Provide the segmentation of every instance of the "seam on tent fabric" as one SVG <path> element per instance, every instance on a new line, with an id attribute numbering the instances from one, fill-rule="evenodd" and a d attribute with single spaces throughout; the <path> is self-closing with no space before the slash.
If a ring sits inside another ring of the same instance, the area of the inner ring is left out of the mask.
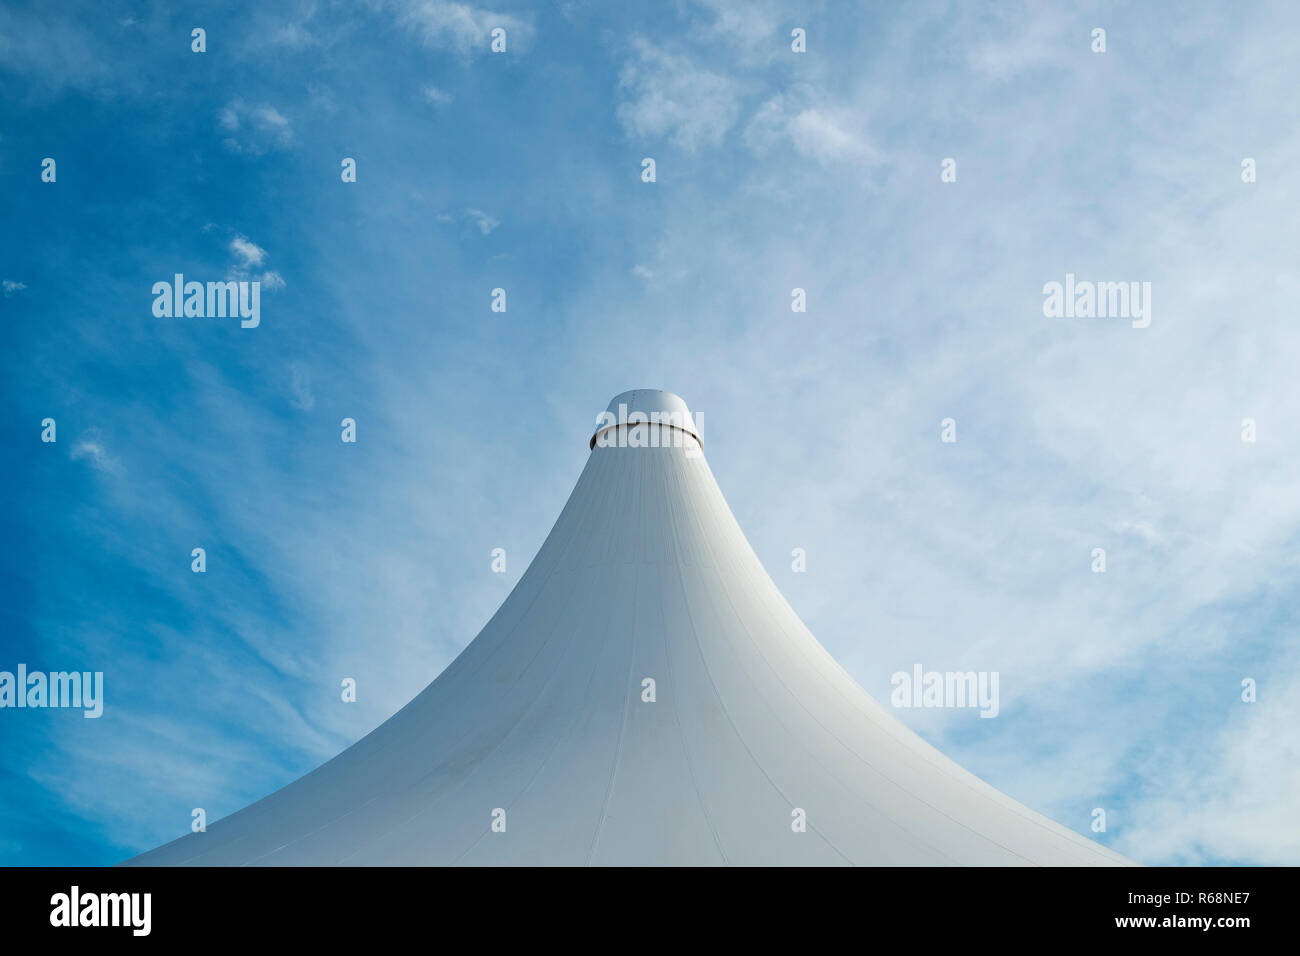
<path id="1" fill-rule="evenodd" d="M 693 760 L 676 702 L 682 696 L 675 692 L 671 697 L 674 722 L 694 792 L 704 819 L 714 840 L 714 844 L 724 864 L 729 864 L 727 854 L 700 787 Z M 667 575 L 670 567 L 677 567 L 680 583 L 680 564 L 668 556 L 680 554 L 678 543 L 679 534 L 669 513 L 666 531 L 672 536 L 671 546 L 667 547 L 663 573 Z M 666 626 L 662 629 L 665 648 L 666 667 L 670 685 L 676 688 L 675 672 L 672 662 L 671 644 Z M 668 489 L 668 480 L 666 472 L 656 475 L 665 493 Z"/>
<path id="2" fill-rule="evenodd" d="M 742 736 L 719 691 L 700 642 L 698 633 L 692 613 L 680 564 L 677 564 L 678 579 L 682 589 L 683 604 L 691 629 L 691 635 L 695 642 L 706 677 L 722 712 L 740 744 L 754 765 L 781 799 L 788 805 L 793 806 L 787 796 L 771 777 L 755 756 L 752 750 Z M 848 858 L 823 834 L 813 824 L 808 825 L 834 853 L 851 865 L 853 861 Z M 676 481 L 678 476 L 672 476 L 669 481 Z M 676 517 L 672 519 L 676 524 Z"/>

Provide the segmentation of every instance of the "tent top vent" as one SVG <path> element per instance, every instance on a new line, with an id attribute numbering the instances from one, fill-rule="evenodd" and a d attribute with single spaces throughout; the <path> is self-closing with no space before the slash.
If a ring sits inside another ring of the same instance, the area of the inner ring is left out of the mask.
<path id="1" fill-rule="evenodd" d="M 597 419 L 596 429 L 589 442 L 589 448 L 594 449 L 601 434 L 645 422 L 678 429 L 702 444 L 699 429 L 685 401 L 674 393 L 659 389 L 634 389 L 622 393 L 612 399 L 607 408 Z"/>

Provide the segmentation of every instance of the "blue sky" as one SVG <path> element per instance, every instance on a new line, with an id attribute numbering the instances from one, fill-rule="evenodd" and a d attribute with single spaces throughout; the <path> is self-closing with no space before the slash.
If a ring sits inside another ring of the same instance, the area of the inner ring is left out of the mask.
<path id="1" fill-rule="evenodd" d="M 900 718 L 992 784 L 1080 832 L 1106 807 L 1104 843 L 1148 863 L 1300 863 L 1300 659 L 1295 596 L 1300 567 L 1297 209 L 1297 12 L 1293 5 L 1139 4 L 865 5 L 716 0 L 639 7 L 577 3 L 237 4 L 178 12 L 160 4 L 6 4 L 0 11 L 0 258 L 5 446 L 0 668 L 103 670 L 107 705 L 99 721 L 71 711 L 0 711 L 0 863 L 108 864 L 187 832 L 193 806 L 214 820 L 290 781 L 369 731 L 426 685 L 477 633 L 538 549 L 582 467 L 595 414 L 628 387 L 667 387 L 699 412 L 713 470 L 757 553 L 810 628 L 868 691 L 886 701 L 895 670 L 998 670 L 1002 712 L 899 711 Z M 153 317 L 151 286 L 174 275 L 261 279 L 262 323 Z M 1066 277 L 1152 282 L 1152 323 L 1043 317 L 1043 285 Z M 340 703 L 340 677 L 358 679 L 358 703 Z M 207 549 L 208 573 L 190 573 L 191 548 Z M 356 445 L 338 441 L 343 417 L 358 421 Z M 507 549 L 508 573 L 490 573 L 494 547 Z M 190 52 L 191 28 L 207 30 L 207 53 Z M 1258 681 L 1258 703 L 1241 703 L 1242 678 Z M 1092 548 L 1107 549 L 1107 573 L 1090 572 Z M 507 29 L 507 52 L 489 52 L 494 26 Z M 39 441 L 44 417 L 57 419 L 58 442 Z M 807 30 L 807 53 L 790 52 L 792 28 Z M 938 440 L 946 417 L 959 423 L 955 445 Z M 957 159 L 957 182 L 939 181 L 943 158 Z M 790 311 L 792 288 L 807 290 L 807 313 Z M 357 182 L 340 182 L 342 158 L 357 160 Z M 807 551 L 807 573 L 791 572 L 793 547 Z M 641 182 L 642 158 L 656 159 L 657 182 Z M 57 160 L 57 182 L 41 182 L 43 158 Z M 507 312 L 489 309 L 495 287 L 507 289 Z M 1106 53 L 1090 50 L 1093 28 L 1107 30 Z"/>

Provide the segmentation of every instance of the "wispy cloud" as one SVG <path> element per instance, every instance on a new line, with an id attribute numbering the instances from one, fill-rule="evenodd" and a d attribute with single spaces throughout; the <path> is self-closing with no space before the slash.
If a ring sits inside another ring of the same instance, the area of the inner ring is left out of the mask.
<path id="1" fill-rule="evenodd" d="M 281 274 L 275 270 L 256 271 L 266 263 L 268 256 L 266 250 L 245 236 L 236 234 L 227 245 L 234 260 L 229 270 L 229 277 L 236 279 L 251 279 L 259 281 L 264 291 L 276 291 L 284 288 L 286 283 Z"/>
<path id="2" fill-rule="evenodd" d="M 483 235 L 489 234 L 501 224 L 499 220 L 478 209 L 469 208 L 465 211 Z"/>
<path id="3" fill-rule="evenodd" d="M 121 473 L 122 469 L 121 463 L 109 454 L 105 443 L 98 433 L 92 432 L 74 442 L 69 453 L 71 460 L 76 461 L 86 461 L 98 471 L 107 474 L 117 475 Z"/>
<path id="4" fill-rule="evenodd" d="M 1220 728 L 1194 748 L 1166 748 L 1152 761 L 1163 786 L 1147 788 L 1151 799 L 1135 802 L 1124 836 L 1124 846 L 1132 852 L 1180 865 L 1204 865 L 1218 861 L 1281 866 L 1294 865 L 1300 857 L 1300 830 L 1295 826 L 1294 798 L 1300 794 L 1300 736 L 1281 728 L 1300 727 L 1300 676 L 1292 659 L 1258 673 L 1259 699 L 1254 705 L 1236 701 Z"/>
<path id="5" fill-rule="evenodd" d="M 670 52 L 642 36 L 632 40 L 633 56 L 624 64 L 619 77 L 619 90 L 624 98 L 615 111 L 629 138 L 640 140 L 668 139 L 675 145 L 689 152 L 719 144 L 737 119 L 740 109 L 740 92 L 735 80 L 704 67 L 688 54 Z"/>
<path id="6" fill-rule="evenodd" d="M 695 19 L 699 34 L 712 44 L 725 44 L 733 46 L 746 58 L 757 55 L 760 59 L 769 60 L 782 53 L 783 41 L 781 32 L 783 27 L 788 37 L 788 14 L 769 0 L 695 0 L 691 6 L 700 14 Z M 791 21 L 790 26 L 800 25 Z"/>
<path id="7" fill-rule="evenodd" d="M 422 93 L 426 101 L 436 106 L 441 106 L 446 105 L 452 102 L 454 98 L 451 94 L 434 86 L 425 86 Z"/>
<path id="8" fill-rule="evenodd" d="M 266 256 L 266 251 L 243 236 L 236 235 L 229 244 L 230 251 L 236 258 L 238 265 L 244 268 L 261 266 Z"/>
<path id="9" fill-rule="evenodd" d="M 1004 81 L 1035 70 L 1060 70 L 1088 62 L 1082 56 L 1070 56 L 1071 49 L 1085 53 L 1089 50 L 1090 30 L 1095 24 L 1058 9 L 1032 8 L 1022 1 L 1014 4 L 988 8 L 980 15 L 963 18 L 963 28 L 969 33 L 966 41 L 967 61 L 973 70 L 999 81 Z"/>
<path id="10" fill-rule="evenodd" d="M 812 159 L 825 166 L 841 163 L 877 163 L 882 160 L 866 133 L 861 112 L 845 108 L 812 104 L 813 96 L 805 90 L 802 95 L 778 94 L 764 102 L 747 125 L 744 134 L 745 143 L 763 155 L 779 144 L 792 147 L 799 155 Z"/>
<path id="11" fill-rule="evenodd" d="M 291 121 L 275 107 L 269 104 L 250 105 L 238 98 L 226 104 L 218 113 L 218 129 L 225 134 L 223 143 L 231 152 L 261 155 L 271 150 L 287 148 L 293 142 L 293 131 Z"/>
<path id="12" fill-rule="evenodd" d="M 505 29 L 507 37 L 507 50 L 512 44 L 517 49 L 524 49 L 531 43 L 533 28 L 529 20 L 509 14 L 496 12 L 470 4 L 440 0 L 404 0 L 393 5 L 401 22 L 416 34 L 426 46 L 449 48 L 464 56 L 490 53 L 491 30 L 498 28 Z"/>
<path id="13" fill-rule="evenodd" d="M 444 224 L 452 224 L 460 221 L 471 225 L 485 236 L 493 232 L 501 223 L 499 219 L 479 209 L 473 208 L 466 208 L 462 213 L 440 212 L 435 215 L 435 221 Z"/>
<path id="14" fill-rule="evenodd" d="M 80 18 L 53 20 L 41 12 L 7 4 L 0 7 L 0 68 L 26 78 L 32 91 L 44 95 L 54 95 L 68 87 L 97 94 L 113 79 L 117 59 L 113 56 L 111 40 L 87 20 Z"/>
<path id="15" fill-rule="evenodd" d="M 289 385 L 290 401 L 293 407 L 301 411 L 309 411 L 315 407 L 316 399 L 311 387 L 310 373 L 305 365 L 300 362 L 290 363 L 289 372 Z"/>

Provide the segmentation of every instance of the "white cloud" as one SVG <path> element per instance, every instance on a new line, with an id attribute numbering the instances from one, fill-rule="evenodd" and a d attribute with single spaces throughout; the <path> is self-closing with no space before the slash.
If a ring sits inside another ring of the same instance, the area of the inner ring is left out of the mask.
<path id="1" fill-rule="evenodd" d="M 968 65 L 977 72 L 1000 82 L 1033 70 L 1078 67 L 1090 55 L 1090 29 L 1080 29 L 1080 20 L 1067 12 L 1055 11 L 1047 7 L 1030 9 L 1022 4 L 1017 7 L 990 8 L 965 20 L 963 28 L 968 34 L 964 46 Z"/>
<path id="2" fill-rule="evenodd" d="M 9 297 L 15 292 L 23 290 L 27 288 L 26 284 L 22 282 L 8 279 L 3 279 L 3 292 L 5 297 Z"/>
<path id="3" fill-rule="evenodd" d="M 263 105 L 253 109 L 251 115 L 254 123 L 262 128 L 277 131 L 286 130 L 290 125 L 288 120 L 274 107 Z"/>
<path id="4" fill-rule="evenodd" d="M 255 271 L 265 263 L 268 257 L 267 251 L 243 235 L 235 235 L 230 241 L 228 247 L 230 252 L 235 260 L 229 268 L 229 277 L 238 280 L 254 280 L 260 282 L 263 291 L 275 291 L 285 288 L 286 282 L 281 274 L 274 270 L 266 270 L 259 273 Z"/>
<path id="5" fill-rule="evenodd" d="M 231 241 L 229 245 L 230 250 L 239 261 L 240 265 L 246 268 L 260 266 L 266 257 L 266 251 L 243 236 L 236 236 Z"/>
<path id="6" fill-rule="evenodd" d="M 35 86 L 54 93 L 67 87 L 99 94 L 115 79 L 123 59 L 113 54 L 113 44 L 101 33 L 100 24 L 92 24 L 74 16 L 59 16 L 56 10 L 35 7 L 24 11 L 16 4 L 0 4 L 0 66 L 8 73 L 21 76 Z"/>
<path id="7" fill-rule="evenodd" d="M 248 105 L 241 99 L 235 99 L 226 104 L 217 114 L 218 128 L 228 134 L 222 142 L 232 152 L 260 155 L 270 150 L 286 148 L 294 140 L 291 121 L 275 107 L 269 104 Z"/>
<path id="8" fill-rule="evenodd" d="M 1234 687 L 1225 688 L 1230 710 L 1221 731 L 1195 748 L 1170 748 L 1155 759 L 1161 785 L 1151 800 L 1137 803 L 1132 821 L 1125 821 L 1124 845 L 1130 852 L 1183 865 L 1201 865 L 1216 860 L 1231 860 L 1260 865 L 1295 865 L 1300 858 L 1300 833 L 1295 824 L 1295 809 L 1300 806 L 1300 739 L 1294 729 L 1300 726 L 1300 677 L 1292 661 L 1276 662 L 1283 666 L 1264 668 L 1257 675 L 1260 696 L 1253 705 L 1233 699 Z"/>
<path id="9" fill-rule="evenodd" d="M 438 0 L 418 0 L 397 4 L 399 20 L 416 33 L 425 45 L 452 49 L 462 55 L 490 53 L 491 31 L 498 27 L 506 30 L 508 50 L 525 48 L 530 44 L 533 30 L 530 22 L 509 14 L 497 13 L 468 4 Z"/>
<path id="10" fill-rule="evenodd" d="M 700 31 L 701 35 L 716 41 L 731 43 L 746 55 L 769 59 L 789 52 L 789 27 L 810 25 L 805 22 L 792 22 L 782 34 L 783 18 L 767 0 L 696 0 L 696 5 L 708 12 L 707 22 Z"/>
<path id="11" fill-rule="evenodd" d="M 426 86 L 422 91 L 425 99 L 430 103 L 436 106 L 440 106 L 448 104 L 452 102 L 454 98 L 450 93 L 433 86 Z"/>
<path id="12" fill-rule="evenodd" d="M 459 221 L 469 221 L 484 235 L 488 235 L 500 225 L 500 220 L 481 210 L 474 208 L 466 208 Z M 435 221 L 444 224 L 451 224 L 457 222 L 459 217 L 450 213 L 442 212 L 435 215 Z"/>
<path id="13" fill-rule="evenodd" d="M 309 104 L 311 108 L 326 113 L 336 113 L 339 108 L 339 102 L 337 96 L 331 88 L 325 85 L 317 83 L 310 83 L 306 86 Z"/>
<path id="14" fill-rule="evenodd" d="M 851 120 L 846 114 L 820 109 L 804 109 L 789 120 L 788 133 L 797 151 L 825 165 L 840 161 L 859 161 L 872 158 L 875 152 L 862 136 L 851 129 Z"/>
<path id="15" fill-rule="evenodd" d="M 289 22 L 278 27 L 272 32 L 272 42 L 289 47 L 299 49 L 314 45 L 318 42 L 315 36 L 309 31 L 304 23 Z"/>
<path id="16" fill-rule="evenodd" d="M 743 138 L 746 144 L 762 156 L 780 144 L 788 144 L 799 154 L 827 167 L 840 162 L 875 163 L 880 161 L 880 156 L 866 135 L 860 111 L 821 105 L 812 105 L 810 101 L 824 98 L 804 87 L 796 94 L 778 94 L 764 102 L 746 127 Z"/>
<path id="17" fill-rule="evenodd" d="M 628 97 L 617 108 L 616 115 L 630 138 L 651 140 L 667 136 L 674 145 L 689 152 L 719 144 L 739 115 L 739 90 L 734 80 L 701 67 L 689 56 L 667 52 L 644 38 L 637 38 L 633 40 L 634 57 L 625 64 L 620 74 L 619 90 Z"/>
<path id="18" fill-rule="evenodd" d="M 84 437 L 75 442 L 70 451 L 70 458 L 75 461 L 80 460 L 86 460 L 98 471 L 108 474 L 117 474 L 121 472 L 120 462 L 110 456 L 104 443 L 96 434 L 91 433 L 88 437 Z"/>
<path id="19" fill-rule="evenodd" d="M 466 215 L 470 217 L 483 235 L 487 235 L 500 225 L 500 221 L 484 212 L 477 209 L 470 208 L 465 210 Z"/>
<path id="20" fill-rule="evenodd" d="M 1127 519 L 1113 522 L 1112 528 L 1117 534 L 1135 536 L 1150 546 L 1158 546 L 1164 543 L 1162 537 L 1157 529 L 1150 521 L 1144 520 L 1135 521 Z"/>

